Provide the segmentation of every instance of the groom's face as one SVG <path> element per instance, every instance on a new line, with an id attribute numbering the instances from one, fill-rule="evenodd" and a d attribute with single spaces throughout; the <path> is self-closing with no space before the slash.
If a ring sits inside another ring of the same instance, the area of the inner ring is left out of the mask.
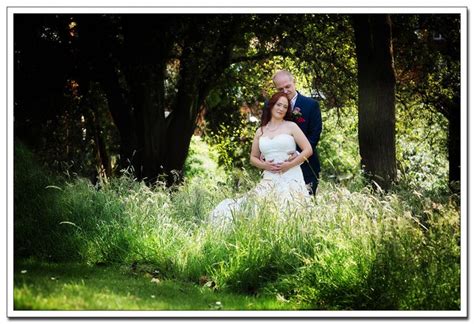
<path id="1" fill-rule="evenodd" d="M 286 93 L 289 98 L 292 99 L 296 94 L 295 84 L 293 80 L 287 75 L 282 74 L 284 75 L 277 75 L 274 80 L 274 84 L 277 91 L 278 91 Z"/>

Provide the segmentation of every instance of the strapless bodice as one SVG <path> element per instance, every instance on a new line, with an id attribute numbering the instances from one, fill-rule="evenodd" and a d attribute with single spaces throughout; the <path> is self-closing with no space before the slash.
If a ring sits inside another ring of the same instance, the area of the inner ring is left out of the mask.
<path id="1" fill-rule="evenodd" d="M 272 160 L 277 163 L 283 162 L 288 159 L 289 155 L 296 150 L 296 144 L 293 136 L 288 134 L 279 134 L 272 138 L 265 136 L 261 136 L 259 140 L 259 148 L 264 157 L 268 161 Z"/>

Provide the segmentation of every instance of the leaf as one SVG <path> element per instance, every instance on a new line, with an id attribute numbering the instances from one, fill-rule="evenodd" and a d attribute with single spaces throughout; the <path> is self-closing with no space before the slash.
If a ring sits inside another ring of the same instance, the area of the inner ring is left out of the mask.
<path id="1" fill-rule="evenodd" d="M 46 189 L 55 189 L 63 191 L 61 190 L 63 189 L 57 186 L 51 185 L 49 185 L 44 188 Z"/>
<path id="2" fill-rule="evenodd" d="M 76 224 L 69 221 L 63 221 L 59 223 L 59 224 L 63 225 L 61 224 L 66 224 L 71 225 L 79 229 L 80 229 L 82 228 L 76 225 Z"/>
<path id="3" fill-rule="evenodd" d="M 278 302 L 288 303 L 290 301 L 286 299 L 285 298 L 283 295 L 279 294 L 278 295 L 277 293 L 276 298 Z"/>

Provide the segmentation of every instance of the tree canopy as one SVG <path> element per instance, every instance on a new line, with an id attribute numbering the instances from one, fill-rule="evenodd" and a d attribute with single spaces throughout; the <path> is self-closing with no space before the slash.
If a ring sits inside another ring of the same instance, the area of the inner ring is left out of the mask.
<path id="1" fill-rule="evenodd" d="M 243 166 L 253 126 L 267 95 L 273 91 L 271 76 L 279 68 L 287 68 L 296 76 L 298 89 L 320 101 L 323 112 L 335 111 L 338 116 L 350 116 L 359 121 L 359 137 L 364 131 L 370 139 L 378 136 L 371 125 L 360 123 L 361 78 L 360 73 L 362 55 L 357 55 L 355 43 L 371 38 L 370 33 L 354 29 L 352 16 L 335 14 L 153 14 L 14 14 L 15 74 L 15 136 L 36 148 L 50 165 L 90 177 L 112 176 L 127 167 L 137 178 L 152 183 L 163 175 L 170 184 L 181 178 L 192 135 L 200 130 L 214 143 L 227 147 L 224 151 L 235 150 L 226 161 L 231 166 Z M 444 119 L 448 121 L 449 140 L 446 144 L 450 165 L 449 180 L 459 181 L 460 151 L 460 15 L 395 15 L 390 15 L 388 42 L 393 45 L 393 60 L 395 83 L 395 108 L 411 112 L 423 107 L 432 112 L 433 120 L 442 127 Z M 385 115 L 370 113 L 376 124 Z M 375 151 L 370 159 L 381 159 L 385 154 Z M 394 181 L 396 164 L 390 166 L 390 178 Z M 352 107 L 359 105 L 358 119 Z M 371 89 L 378 81 L 367 84 Z"/>

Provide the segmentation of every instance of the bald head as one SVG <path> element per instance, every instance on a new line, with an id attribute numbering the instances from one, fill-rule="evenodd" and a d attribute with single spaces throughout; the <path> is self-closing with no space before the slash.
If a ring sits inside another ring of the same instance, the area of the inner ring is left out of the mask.
<path id="1" fill-rule="evenodd" d="M 278 70 L 274 75 L 272 79 L 275 87 L 277 91 L 286 93 L 289 98 L 293 98 L 296 94 L 295 84 L 295 80 L 292 74 L 289 72 L 285 70 Z"/>
<path id="2" fill-rule="evenodd" d="M 295 78 L 294 77 L 289 71 L 285 70 L 279 70 L 273 75 L 272 79 L 274 83 L 275 81 L 275 79 L 288 78 L 292 81 L 295 82 Z"/>

